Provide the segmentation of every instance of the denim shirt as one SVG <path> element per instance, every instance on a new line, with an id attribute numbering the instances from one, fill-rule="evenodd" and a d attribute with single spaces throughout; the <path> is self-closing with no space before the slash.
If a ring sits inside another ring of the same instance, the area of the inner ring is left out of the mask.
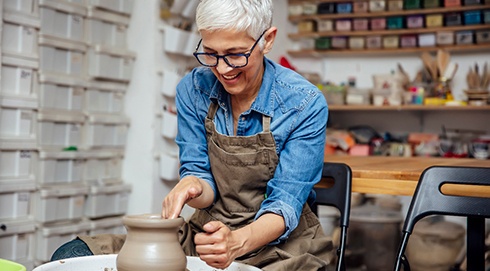
<path id="1" fill-rule="evenodd" d="M 286 229 L 285 233 L 271 244 L 276 244 L 285 240 L 298 225 L 303 206 L 306 201 L 311 202 L 316 198 L 312 188 L 321 179 L 328 112 L 326 100 L 318 88 L 293 71 L 264 58 L 265 70 L 261 87 L 258 94 L 250 109 L 242 113 L 238 120 L 237 136 L 248 136 L 262 132 L 262 115 L 271 116 L 271 131 L 274 137 L 279 161 L 274 175 L 267 185 L 266 197 L 254 219 L 265 213 L 274 213 L 284 217 Z M 205 128 L 205 120 L 209 106 L 212 100 L 218 103 L 219 107 L 214 120 L 217 132 L 227 135 L 233 135 L 233 119 L 229 94 L 225 90 L 210 69 L 205 67 L 199 67 L 194 69 L 183 78 L 177 87 L 176 101 L 178 120 L 178 133 L 175 141 L 179 145 L 180 177 L 192 175 L 204 180 L 211 186 L 217 196 L 217 189 L 210 169 Z"/>

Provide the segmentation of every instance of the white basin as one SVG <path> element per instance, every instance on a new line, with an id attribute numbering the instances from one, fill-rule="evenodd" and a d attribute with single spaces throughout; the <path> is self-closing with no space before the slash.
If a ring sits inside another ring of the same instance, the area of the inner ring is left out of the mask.
<path id="1" fill-rule="evenodd" d="M 112 254 L 108 255 L 102 255 L 79 257 L 55 261 L 43 264 L 33 269 L 32 271 L 109 271 L 117 271 L 116 266 L 116 260 L 117 254 Z M 191 271 L 217 271 L 218 269 L 210 267 L 197 257 L 187 256 L 187 268 Z M 258 268 L 240 263 L 234 262 L 225 270 L 230 271 L 261 271 Z"/>

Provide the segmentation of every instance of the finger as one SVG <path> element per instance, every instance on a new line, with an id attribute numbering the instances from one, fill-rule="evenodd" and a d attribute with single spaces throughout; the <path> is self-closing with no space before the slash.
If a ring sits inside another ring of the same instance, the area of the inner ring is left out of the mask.
<path id="1" fill-rule="evenodd" d="M 213 221 L 206 223 L 203 227 L 203 229 L 208 233 L 213 233 L 217 231 L 223 227 L 224 226 L 225 226 L 222 222 L 218 221 Z"/>

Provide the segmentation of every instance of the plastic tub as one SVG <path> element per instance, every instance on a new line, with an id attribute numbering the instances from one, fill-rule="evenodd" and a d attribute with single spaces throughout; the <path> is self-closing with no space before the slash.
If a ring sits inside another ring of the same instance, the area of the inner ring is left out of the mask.
<path id="1" fill-rule="evenodd" d="M 108 255 L 101 255 L 80 257 L 50 262 L 37 267 L 32 271 L 92 271 L 111 270 L 115 270 L 116 266 L 116 260 L 117 254 L 112 254 Z M 187 269 L 191 271 L 211 271 L 216 269 L 208 266 L 197 257 L 187 256 Z M 260 271 L 260 269 L 252 266 L 234 262 L 225 270 L 230 271 Z"/>
<path id="2" fill-rule="evenodd" d="M 18 263 L 10 261 L 4 259 L 0 259 L 0 270 L 5 271 L 26 271 L 26 268 L 22 265 Z"/>

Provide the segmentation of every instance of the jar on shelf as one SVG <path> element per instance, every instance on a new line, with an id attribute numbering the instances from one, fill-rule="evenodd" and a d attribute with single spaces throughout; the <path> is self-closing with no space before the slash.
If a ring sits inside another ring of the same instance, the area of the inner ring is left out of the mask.
<path id="1" fill-rule="evenodd" d="M 454 100 L 452 93 L 451 86 L 451 80 L 444 77 L 440 77 L 434 88 L 434 91 L 435 97 L 441 98 L 447 100 L 445 101 L 450 101 Z"/>

